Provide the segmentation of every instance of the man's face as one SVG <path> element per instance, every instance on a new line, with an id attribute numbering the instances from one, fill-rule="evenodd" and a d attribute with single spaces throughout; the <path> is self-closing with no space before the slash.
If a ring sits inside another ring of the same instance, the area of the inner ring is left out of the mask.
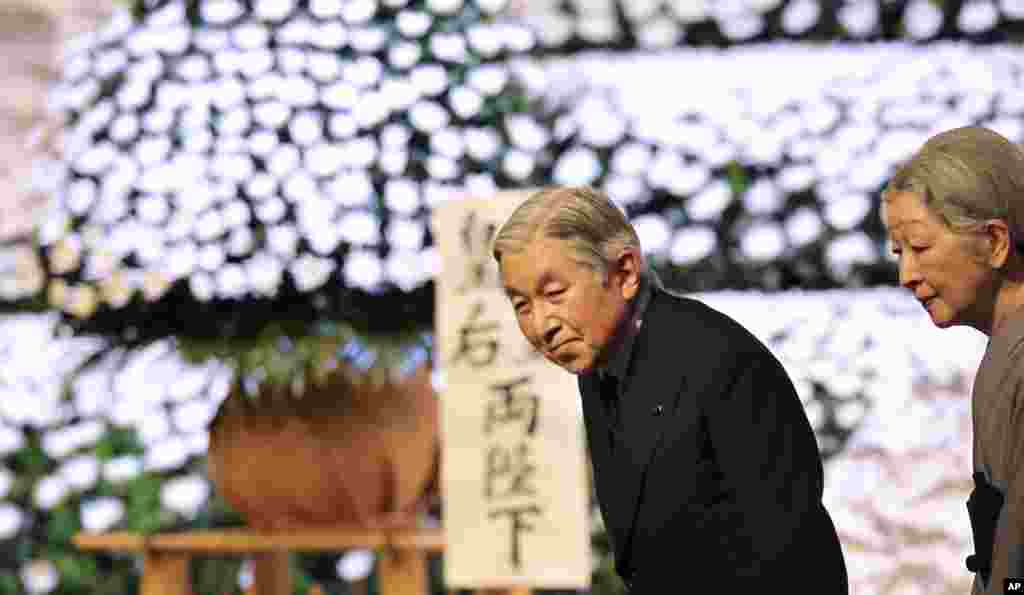
<path id="1" fill-rule="evenodd" d="M 628 303 L 636 295 L 639 285 L 639 254 L 630 248 L 614 263 L 604 279 L 595 271 L 571 258 L 567 242 L 558 239 L 542 238 L 531 242 L 523 252 L 504 254 L 500 266 L 502 282 L 514 309 L 519 327 L 527 340 L 550 360 L 571 373 L 579 374 L 591 371 L 605 359 L 610 348 L 619 336 L 619 330 L 628 312 Z"/>

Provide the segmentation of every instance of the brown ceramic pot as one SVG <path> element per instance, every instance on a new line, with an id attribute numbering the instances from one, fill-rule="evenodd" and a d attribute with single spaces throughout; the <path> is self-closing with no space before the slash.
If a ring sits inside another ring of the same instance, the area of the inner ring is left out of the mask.
<path id="1" fill-rule="evenodd" d="M 439 437 L 438 404 L 431 384 L 429 368 L 426 364 L 403 381 L 378 384 L 354 381 L 352 374 L 332 373 L 324 385 L 307 389 L 300 400 L 261 396 L 261 402 L 254 404 L 232 393 L 224 402 L 210 429 L 209 472 L 218 492 L 254 528 L 264 530 L 335 526 L 378 526 L 410 523 L 428 502 L 438 484 Z"/>

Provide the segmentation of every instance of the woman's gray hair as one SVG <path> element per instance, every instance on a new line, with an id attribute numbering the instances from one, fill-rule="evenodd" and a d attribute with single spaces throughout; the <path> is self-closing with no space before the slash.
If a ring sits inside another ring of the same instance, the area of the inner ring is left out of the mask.
<path id="1" fill-rule="evenodd" d="M 994 131 L 978 126 L 968 126 L 945 131 L 930 138 L 908 162 L 899 168 L 883 192 L 883 213 L 889 194 L 899 192 L 910 192 L 920 196 L 927 208 L 938 216 L 952 231 L 966 233 L 979 230 L 990 220 L 1000 219 L 1006 222 L 1011 234 L 1011 240 L 1018 250 L 1024 253 L 1024 231 L 1020 227 L 1024 219 L 1024 152 L 1016 145 Z"/>
<path id="2" fill-rule="evenodd" d="M 520 252 L 532 241 L 540 237 L 553 238 L 566 241 L 572 258 L 605 277 L 611 264 L 625 247 L 636 247 L 643 261 L 638 235 L 624 214 L 602 193 L 592 188 L 582 187 L 549 187 L 536 192 L 519 205 L 498 231 L 493 242 L 492 254 L 500 267 L 502 254 Z"/>

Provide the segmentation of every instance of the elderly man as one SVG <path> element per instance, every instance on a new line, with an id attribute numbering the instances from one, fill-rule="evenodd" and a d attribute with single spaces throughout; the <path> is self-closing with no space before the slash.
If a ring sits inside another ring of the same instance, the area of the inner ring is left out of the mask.
<path id="1" fill-rule="evenodd" d="M 645 264 L 637 234 L 620 210 L 602 194 L 589 188 L 549 188 L 532 195 L 519 207 L 497 233 L 492 250 L 522 333 L 548 360 L 577 375 L 598 499 L 613 544 L 617 571 L 632 595 L 681 591 L 692 585 L 697 593 L 797 592 L 833 595 L 848 592 L 846 569 L 835 528 L 822 503 L 823 471 L 815 436 L 789 377 L 768 349 L 735 321 L 700 302 L 666 292 Z"/>

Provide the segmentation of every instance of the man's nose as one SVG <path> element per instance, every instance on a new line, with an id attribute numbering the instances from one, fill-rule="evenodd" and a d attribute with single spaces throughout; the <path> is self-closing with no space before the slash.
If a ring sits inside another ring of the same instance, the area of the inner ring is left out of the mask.
<path id="1" fill-rule="evenodd" d="M 541 318 L 539 327 L 541 330 L 541 334 L 545 345 L 551 346 L 556 338 L 561 326 L 558 319 L 546 313 L 544 313 Z"/>

